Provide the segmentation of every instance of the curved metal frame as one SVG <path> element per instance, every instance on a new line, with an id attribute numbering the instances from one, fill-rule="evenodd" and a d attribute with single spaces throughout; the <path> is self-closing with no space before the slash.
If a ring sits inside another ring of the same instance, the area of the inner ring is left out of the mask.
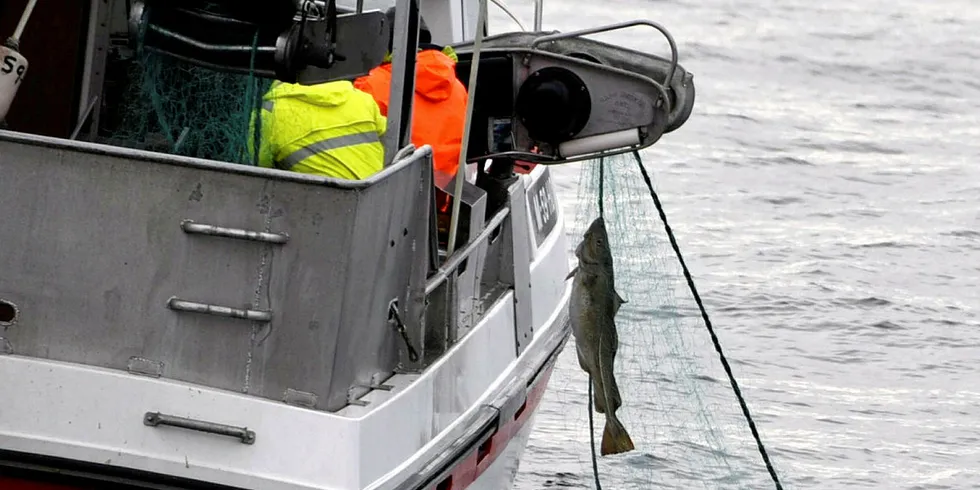
<path id="1" fill-rule="evenodd" d="M 509 18 L 515 22 L 522 31 L 526 31 L 527 29 L 523 24 L 517 17 L 502 0 L 490 0 L 491 4 L 492 3 L 504 12 Z"/>
<path id="2" fill-rule="evenodd" d="M 671 64 L 663 84 L 668 86 L 672 80 L 678 64 L 679 55 L 675 40 L 666 28 L 655 22 L 647 20 L 635 20 L 610 25 L 563 33 L 550 34 L 536 38 L 529 46 L 533 49 L 538 45 L 547 42 L 604 32 L 608 32 L 629 27 L 645 25 L 654 28 L 664 35 L 668 42 L 671 52 Z M 670 108 L 668 104 L 668 112 L 670 112 Z"/>

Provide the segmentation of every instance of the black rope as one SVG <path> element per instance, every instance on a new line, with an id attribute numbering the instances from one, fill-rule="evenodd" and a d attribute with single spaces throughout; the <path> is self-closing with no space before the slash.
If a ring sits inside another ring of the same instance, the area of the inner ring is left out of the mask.
<path id="1" fill-rule="evenodd" d="M 396 303 L 392 302 L 389 306 L 389 317 L 388 321 L 394 325 L 406 346 L 409 359 L 413 363 L 419 361 L 419 355 L 415 348 L 414 348 L 408 335 L 404 324 L 400 317 Z"/>
<path id="2" fill-rule="evenodd" d="M 593 473 L 596 490 L 601 490 L 601 485 L 599 475 L 595 444 L 594 418 L 593 409 L 593 389 L 592 376 L 590 372 L 588 379 L 588 406 L 589 422 L 590 444 Z M 599 165 L 599 185 L 598 196 L 599 216 L 604 218 L 604 158 L 600 158 Z"/>
<path id="3" fill-rule="evenodd" d="M 634 150 L 633 155 L 638 165 L 643 178 L 650 192 L 671 244 L 682 268 L 685 278 L 700 311 L 703 320 L 725 371 L 745 417 L 763 460 L 777 490 L 782 490 L 782 486 L 759 434 L 758 430 L 726 357 L 723 352 L 720 342 L 714 331 L 712 324 L 698 292 L 693 279 L 685 262 L 673 233 L 669 225 L 661 202 L 653 187 L 652 183 L 638 152 Z"/>
<path id="4" fill-rule="evenodd" d="M 588 402 L 589 422 L 590 442 L 592 461 L 593 473 L 596 489 L 597 490 L 601 490 L 601 485 L 599 477 L 598 466 L 595 448 L 595 435 L 594 428 L 593 405 L 593 390 L 592 377 L 590 373 L 588 380 Z"/>
<path id="5" fill-rule="evenodd" d="M 599 165 L 599 182 L 598 197 L 599 217 L 604 217 L 604 162 L 605 164 L 604 158 L 600 158 Z"/>

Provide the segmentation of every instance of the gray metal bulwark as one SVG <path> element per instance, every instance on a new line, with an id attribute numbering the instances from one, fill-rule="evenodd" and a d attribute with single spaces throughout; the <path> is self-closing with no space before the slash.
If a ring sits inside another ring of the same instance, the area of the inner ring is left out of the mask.
<path id="1" fill-rule="evenodd" d="M 388 321 L 390 300 L 397 298 L 408 331 L 419 335 L 431 183 L 431 150 L 427 147 L 365 181 L 346 181 L 0 131 L 0 278 L 0 298 L 17 306 L 18 321 L 0 332 L 7 353 L 98 366 L 232 390 L 280 401 L 302 395 L 305 404 L 320 410 L 336 410 L 346 405 L 348 389 L 395 369 L 405 343 Z"/>
<path id="2" fill-rule="evenodd" d="M 531 254 L 530 229 L 526 204 L 526 189 L 523 178 L 516 181 L 509 189 L 510 223 L 509 231 L 512 257 L 515 319 L 515 336 L 518 356 L 522 353 L 533 338 L 533 325 L 530 270 Z"/>

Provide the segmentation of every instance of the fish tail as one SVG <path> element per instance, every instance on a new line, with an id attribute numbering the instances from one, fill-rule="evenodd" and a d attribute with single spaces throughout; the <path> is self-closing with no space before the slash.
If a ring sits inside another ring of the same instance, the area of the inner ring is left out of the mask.
<path id="1" fill-rule="evenodd" d="M 611 414 L 607 416 L 601 442 L 601 455 L 618 454 L 634 450 L 635 448 L 633 441 L 625 428 L 615 415 Z"/>
<path id="2" fill-rule="evenodd" d="M 614 359 L 618 340 L 613 329 L 610 336 L 600 335 L 598 341 L 600 353 L 609 353 L 599 357 L 599 378 L 606 418 L 601 445 L 601 455 L 617 454 L 633 450 L 634 445 L 629 435 L 615 413 L 622 403 L 620 395 L 613 371 L 614 367 Z M 610 346 L 604 349 L 604 342 L 609 342 Z"/>

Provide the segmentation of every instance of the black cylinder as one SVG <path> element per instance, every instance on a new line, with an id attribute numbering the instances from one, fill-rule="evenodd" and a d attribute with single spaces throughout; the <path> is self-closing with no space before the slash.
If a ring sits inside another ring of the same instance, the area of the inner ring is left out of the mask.
<path id="1" fill-rule="evenodd" d="M 551 144 L 557 144 L 572 138 L 586 126 L 591 112 L 591 97 L 585 83 L 572 71 L 559 67 L 547 67 L 532 73 L 519 89 L 516 104 L 516 114 L 533 139 Z"/>

